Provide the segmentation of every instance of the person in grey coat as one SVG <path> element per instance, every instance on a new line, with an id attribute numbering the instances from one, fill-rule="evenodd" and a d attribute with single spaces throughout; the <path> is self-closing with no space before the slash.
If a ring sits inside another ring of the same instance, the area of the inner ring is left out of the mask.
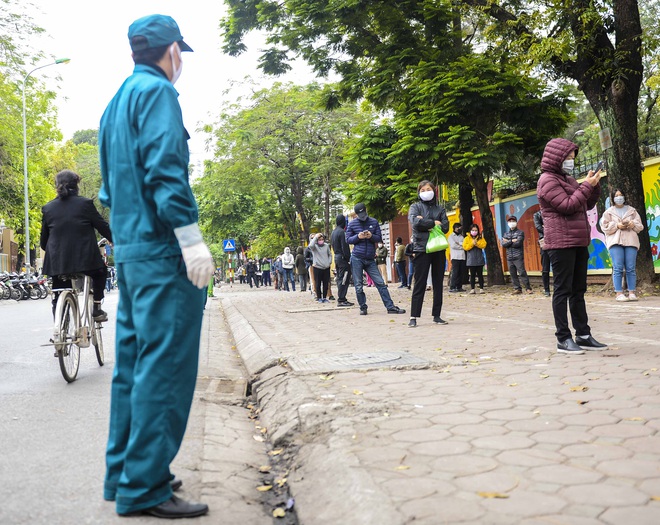
<path id="1" fill-rule="evenodd" d="M 517 218 L 512 215 L 507 220 L 510 230 L 504 233 L 501 240 L 501 245 L 507 250 L 507 261 L 514 289 L 513 294 L 522 294 L 522 288 L 520 282 L 521 278 L 528 294 L 533 292 L 525 267 L 524 260 L 524 231 L 517 229 Z"/>
<path id="2" fill-rule="evenodd" d="M 329 302 L 328 295 L 328 288 L 330 280 L 330 268 L 332 261 L 332 256 L 330 246 L 325 243 L 325 236 L 319 232 L 311 240 L 309 244 L 313 259 L 312 268 L 313 266 L 315 290 L 317 301 L 323 303 Z"/>

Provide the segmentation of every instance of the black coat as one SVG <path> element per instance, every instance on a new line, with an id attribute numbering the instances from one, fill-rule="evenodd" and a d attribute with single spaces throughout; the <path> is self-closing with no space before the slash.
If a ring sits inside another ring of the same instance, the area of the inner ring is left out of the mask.
<path id="1" fill-rule="evenodd" d="M 71 196 L 63 200 L 58 197 L 42 207 L 42 226 L 40 244 L 42 249 L 46 251 L 43 268 L 43 273 L 51 276 L 97 270 L 104 267 L 104 262 L 97 244 L 95 229 L 112 243 L 112 234 L 108 224 L 99 213 L 91 199 L 78 196 Z"/>
<path id="2" fill-rule="evenodd" d="M 434 201 L 422 201 L 421 199 L 411 205 L 408 215 L 408 220 L 412 227 L 412 240 L 414 252 L 425 252 L 430 230 L 434 228 L 436 220 L 440 221 L 440 228 L 445 235 L 449 230 L 449 223 L 445 208 Z M 418 220 L 418 216 L 424 217 Z"/>

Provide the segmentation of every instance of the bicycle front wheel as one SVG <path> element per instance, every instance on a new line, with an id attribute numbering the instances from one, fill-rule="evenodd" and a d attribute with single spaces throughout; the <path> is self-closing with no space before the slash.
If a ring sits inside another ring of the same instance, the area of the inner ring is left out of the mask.
<path id="1" fill-rule="evenodd" d="M 58 355 L 61 372 L 65 380 L 70 383 L 74 381 L 77 375 L 80 361 L 80 349 L 77 343 L 78 326 L 79 322 L 76 302 L 70 294 L 66 294 L 58 324 L 58 330 L 55 339 L 55 347 Z"/>
<path id="2" fill-rule="evenodd" d="M 93 336 L 93 343 L 95 350 L 97 359 L 99 366 L 104 366 L 104 350 L 102 336 L 102 324 L 94 321 Z"/>

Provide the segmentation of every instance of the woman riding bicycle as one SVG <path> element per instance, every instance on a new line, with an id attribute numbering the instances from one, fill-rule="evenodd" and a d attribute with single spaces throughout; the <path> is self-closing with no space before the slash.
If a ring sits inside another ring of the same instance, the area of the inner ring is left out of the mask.
<path id="1" fill-rule="evenodd" d="M 110 227 L 97 210 L 92 200 L 78 195 L 79 175 L 69 170 L 63 170 L 57 174 L 55 178 L 57 197 L 42 207 L 42 226 L 40 244 L 42 249 L 46 252 L 42 272 L 52 277 L 52 289 L 71 288 L 70 280 L 60 278 L 73 274 L 84 274 L 91 277 L 94 298 L 93 317 L 96 322 L 107 321 L 107 313 L 101 309 L 104 292 L 107 270 L 97 244 L 95 229 L 112 243 L 112 236 Z M 53 296 L 53 314 L 57 303 L 58 293 Z"/>

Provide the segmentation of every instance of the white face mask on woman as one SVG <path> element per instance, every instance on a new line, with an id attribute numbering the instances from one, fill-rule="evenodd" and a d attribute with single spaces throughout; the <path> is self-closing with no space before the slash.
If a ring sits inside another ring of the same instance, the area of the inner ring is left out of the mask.
<path id="1" fill-rule="evenodd" d="M 171 83 L 174 85 L 179 78 L 182 72 L 183 65 L 182 58 L 182 54 L 180 49 L 177 43 L 173 43 L 169 49 L 171 59 L 172 71 L 172 76 Z M 174 57 L 175 55 L 174 49 L 176 48 L 176 53 L 178 57 L 179 61 L 179 67 L 176 69 Z"/>
<path id="2" fill-rule="evenodd" d="M 575 163 L 574 159 L 567 159 L 563 161 L 562 168 L 566 173 L 571 174 L 573 173 Z"/>
<path id="3" fill-rule="evenodd" d="M 624 204 L 625 200 L 625 197 L 623 196 L 617 196 L 615 197 L 614 198 L 614 202 L 615 204 L 620 206 Z"/>
<path id="4" fill-rule="evenodd" d="M 429 190 L 427 191 L 423 191 L 419 193 L 420 199 L 427 202 L 432 200 L 435 194 L 433 190 Z"/>

